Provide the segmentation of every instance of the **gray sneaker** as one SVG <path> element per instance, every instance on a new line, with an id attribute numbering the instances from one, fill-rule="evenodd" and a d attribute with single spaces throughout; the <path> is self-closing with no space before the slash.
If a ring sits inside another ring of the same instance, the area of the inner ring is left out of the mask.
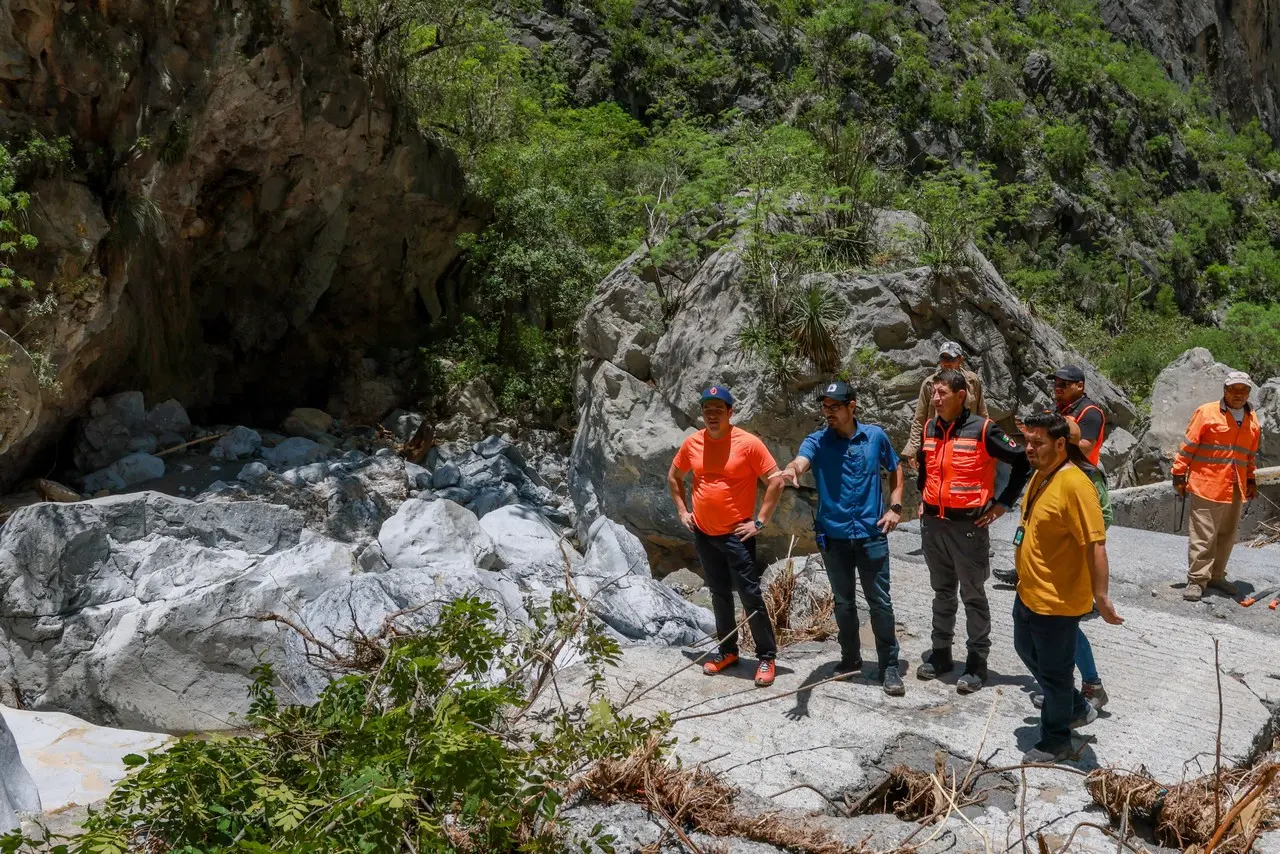
<path id="1" fill-rule="evenodd" d="M 888 666 L 883 670 L 882 681 L 884 693 L 889 696 L 903 696 L 905 693 L 905 687 L 898 670 L 897 666 Z"/>
<path id="2" fill-rule="evenodd" d="M 1095 709 L 1100 710 L 1105 707 L 1109 699 L 1108 695 L 1102 683 L 1100 682 L 1085 682 L 1082 686 L 1082 693 L 1086 701 L 1090 703 Z"/>
<path id="3" fill-rule="evenodd" d="M 1085 716 L 1071 721 L 1069 725 L 1070 729 L 1076 729 L 1091 724 L 1097 720 L 1098 716 L 1098 709 L 1091 704 L 1087 704 L 1087 710 Z"/>
<path id="4" fill-rule="evenodd" d="M 968 694 L 975 693 L 983 687 L 985 677 L 981 674 L 967 671 L 957 680 L 956 687 L 957 692 L 961 694 Z"/>
<path id="5" fill-rule="evenodd" d="M 1200 585 L 1189 582 L 1183 592 L 1183 600 L 1190 602 L 1196 602 L 1201 601 L 1204 590 Z"/>
<path id="6" fill-rule="evenodd" d="M 1031 696 L 1032 705 L 1037 709 L 1042 709 L 1044 701 L 1044 694 L 1039 692 L 1034 692 Z"/>

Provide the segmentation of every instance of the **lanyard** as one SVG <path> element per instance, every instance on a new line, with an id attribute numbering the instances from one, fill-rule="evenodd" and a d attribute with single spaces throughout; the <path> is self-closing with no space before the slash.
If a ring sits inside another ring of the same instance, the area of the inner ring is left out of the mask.
<path id="1" fill-rule="evenodd" d="M 1070 459 L 1064 459 L 1057 467 L 1038 484 L 1034 492 L 1030 495 L 1024 503 L 1021 521 L 1025 525 L 1030 516 L 1033 506 L 1036 501 L 1043 493 L 1051 481 L 1061 469 L 1067 465 Z"/>

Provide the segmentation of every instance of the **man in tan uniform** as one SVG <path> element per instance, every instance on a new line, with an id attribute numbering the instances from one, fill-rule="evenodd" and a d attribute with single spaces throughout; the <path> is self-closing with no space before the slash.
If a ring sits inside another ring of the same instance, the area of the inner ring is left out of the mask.
<path id="1" fill-rule="evenodd" d="M 928 376 L 922 383 L 908 441 L 902 452 L 901 460 L 908 469 L 914 468 L 917 454 L 921 446 L 925 425 L 937 415 L 932 402 L 934 386 L 941 370 L 961 370 L 967 382 L 966 406 L 972 415 L 983 418 L 989 417 L 984 398 L 981 379 L 976 373 L 966 368 L 963 350 L 957 342 L 947 341 L 940 347 L 939 370 Z"/>

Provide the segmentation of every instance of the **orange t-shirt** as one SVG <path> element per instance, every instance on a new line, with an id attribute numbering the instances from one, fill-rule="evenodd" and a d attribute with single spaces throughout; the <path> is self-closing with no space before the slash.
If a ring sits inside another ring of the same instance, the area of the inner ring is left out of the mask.
<path id="1" fill-rule="evenodd" d="M 740 522 L 754 518 L 758 478 L 776 467 L 775 460 L 759 438 L 732 425 L 728 435 L 718 440 L 709 437 L 704 428 L 686 438 L 674 460 L 675 465 L 680 471 L 693 471 L 693 512 L 695 523 L 703 533 L 714 536 L 730 534 Z"/>

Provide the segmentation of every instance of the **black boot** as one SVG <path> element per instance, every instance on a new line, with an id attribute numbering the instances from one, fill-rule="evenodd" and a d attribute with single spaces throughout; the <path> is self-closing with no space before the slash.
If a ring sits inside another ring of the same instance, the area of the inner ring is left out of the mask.
<path id="1" fill-rule="evenodd" d="M 917 668 L 916 674 L 919 679 L 926 680 L 937 678 L 949 674 L 954 668 L 954 663 L 951 648 L 944 649 L 933 649 L 925 653 L 922 657 L 923 664 Z"/>
<path id="2" fill-rule="evenodd" d="M 961 694 L 968 694 L 976 692 L 982 688 L 988 677 L 986 657 L 972 651 L 967 654 L 965 671 L 957 682 L 957 692 Z"/>

